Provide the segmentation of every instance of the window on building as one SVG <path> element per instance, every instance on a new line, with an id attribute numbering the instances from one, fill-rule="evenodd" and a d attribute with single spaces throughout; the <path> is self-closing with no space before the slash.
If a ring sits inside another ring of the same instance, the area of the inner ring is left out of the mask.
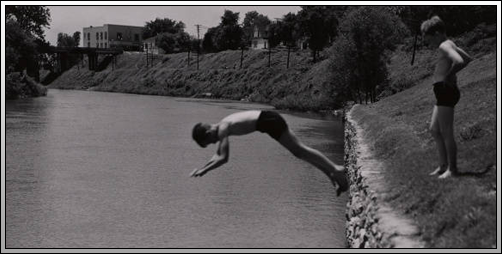
<path id="1" fill-rule="evenodd" d="M 91 48 L 89 47 L 91 47 L 91 43 L 89 42 L 88 41 L 87 47 Z"/>
<path id="2" fill-rule="evenodd" d="M 107 40 L 107 32 L 105 32 L 104 35 L 104 39 Z"/>
<path id="3" fill-rule="evenodd" d="M 103 32 L 101 32 L 100 35 L 100 39 L 103 40 Z"/>
<path id="4" fill-rule="evenodd" d="M 100 43 L 100 48 L 103 48 L 103 43 Z"/>
<path id="5" fill-rule="evenodd" d="M 122 39 L 122 33 L 117 33 L 117 40 L 121 41 Z"/>
<path id="6" fill-rule="evenodd" d="M 88 33 L 87 36 L 88 40 L 91 40 L 90 33 Z"/>
<path id="7" fill-rule="evenodd" d="M 107 48 L 107 43 L 105 41 L 104 45 L 104 48 Z"/>
<path id="8" fill-rule="evenodd" d="M 99 40 L 99 34 L 100 33 L 96 32 L 96 40 Z"/>
<path id="9" fill-rule="evenodd" d="M 139 42 L 139 34 L 135 34 L 134 38 L 135 36 L 135 41 L 138 42 Z"/>

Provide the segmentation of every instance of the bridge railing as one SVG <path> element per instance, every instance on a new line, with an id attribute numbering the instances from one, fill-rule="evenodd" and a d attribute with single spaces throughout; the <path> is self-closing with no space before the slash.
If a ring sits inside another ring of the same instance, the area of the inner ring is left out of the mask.
<path id="1" fill-rule="evenodd" d="M 38 50 L 42 53 L 60 53 L 81 54 L 111 54 L 115 55 L 124 53 L 123 52 L 123 50 L 118 48 L 93 48 L 87 47 L 89 48 L 73 47 L 62 47 L 48 46 L 50 47 L 45 47 Z"/>

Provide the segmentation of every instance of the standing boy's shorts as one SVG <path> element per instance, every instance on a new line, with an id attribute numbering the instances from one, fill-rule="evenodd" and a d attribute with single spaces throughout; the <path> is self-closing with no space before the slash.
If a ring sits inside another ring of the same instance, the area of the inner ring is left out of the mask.
<path id="1" fill-rule="evenodd" d="M 271 111 L 262 111 L 260 114 L 256 124 L 256 129 L 261 132 L 269 134 L 270 136 L 278 141 L 281 136 L 288 128 L 286 121 L 278 113 Z"/>
<path id="2" fill-rule="evenodd" d="M 433 90 L 437 101 L 436 105 L 439 106 L 454 107 L 458 102 L 460 98 L 460 92 L 457 86 L 455 85 L 450 85 L 446 83 L 443 81 L 439 82 L 437 82 L 433 84 Z"/>

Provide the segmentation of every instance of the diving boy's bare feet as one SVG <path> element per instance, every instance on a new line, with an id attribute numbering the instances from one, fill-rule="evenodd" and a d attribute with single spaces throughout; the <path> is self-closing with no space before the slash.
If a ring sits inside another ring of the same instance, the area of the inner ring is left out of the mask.
<path id="1" fill-rule="evenodd" d="M 437 174 L 442 175 L 445 171 L 446 173 L 446 171 L 448 167 L 447 165 L 442 165 L 440 166 L 435 170 L 429 174 L 430 176 L 437 175 Z"/>
<path id="2" fill-rule="evenodd" d="M 338 185 L 337 192 L 337 196 L 338 196 L 343 192 L 347 191 L 349 187 L 349 185 L 346 174 L 344 168 L 340 166 L 341 167 L 336 167 L 336 169 L 335 171 L 330 173 L 329 176 L 332 182 L 335 186 Z"/>

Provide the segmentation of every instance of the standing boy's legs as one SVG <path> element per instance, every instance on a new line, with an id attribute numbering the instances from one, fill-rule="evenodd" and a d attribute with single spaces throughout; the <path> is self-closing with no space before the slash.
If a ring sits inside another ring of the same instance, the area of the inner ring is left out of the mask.
<path id="1" fill-rule="evenodd" d="M 437 169 L 431 173 L 429 174 L 431 175 L 442 174 L 446 171 L 448 167 L 447 152 L 445 144 L 442 133 L 441 133 L 439 117 L 438 116 L 438 106 L 434 106 L 432 116 L 430 127 L 429 129 L 436 143 L 437 149 L 438 149 L 439 161 L 440 163 Z"/>
<path id="2" fill-rule="evenodd" d="M 438 110 L 438 117 L 440 130 L 443 138 L 446 149 L 448 161 L 448 170 L 442 174 L 439 178 L 447 178 L 453 174 L 457 173 L 457 148 L 456 143 L 454 137 L 454 108 L 452 107 L 441 106 L 437 106 Z"/>
<path id="3" fill-rule="evenodd" d="M 283 132 L 279 140 L 280 144 L 289 150 L 295 156 L 310 163 L 319 169 L 324 173 L 330 178 L 332 182 L 336 182 L 339 186 L 337 195 L 338 193 L 348 190 L 348 182 L 343 168 L 338 167 L 324 155 L 320 152 L 301 143 L 295 135 L 288 129 Z"/>

